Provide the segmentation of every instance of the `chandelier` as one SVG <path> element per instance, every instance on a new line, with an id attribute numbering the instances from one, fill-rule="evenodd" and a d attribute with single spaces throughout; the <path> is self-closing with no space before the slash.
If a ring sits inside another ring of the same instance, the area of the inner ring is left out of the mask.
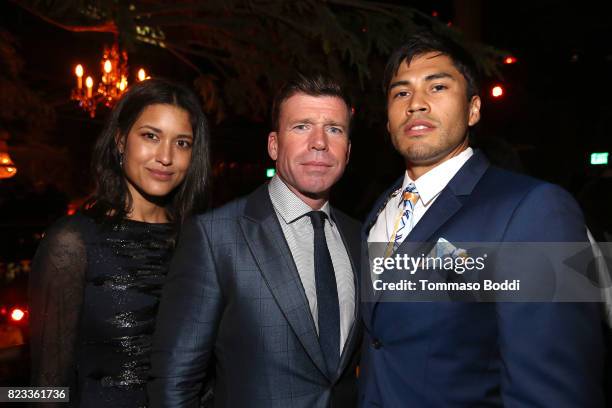
<path id="1" fill-rule="evenodd" d="M 128 59 L 126 51 L 121 51 L 116 42 L 110 47 L 105 46 L 102 60 L 101 61 L 101 79 L 95 88 L 94 83 L 92 76 L 87 76 L 83 84 L 83 78 L 85 73 L 82 65 L 78 64 L 75 68 L 75 72 L 77 79 L 77 86 L 72 90 L 71 99 L 77 101 L 80 107 L 89 113 L 91 118 L 95 117 L 96 109 L 101 105 L 111 108 L 126 90 L 128 86 Z M 138 72 L 137 77 L 139 81 L 150 78 L 142 67 Z"/>

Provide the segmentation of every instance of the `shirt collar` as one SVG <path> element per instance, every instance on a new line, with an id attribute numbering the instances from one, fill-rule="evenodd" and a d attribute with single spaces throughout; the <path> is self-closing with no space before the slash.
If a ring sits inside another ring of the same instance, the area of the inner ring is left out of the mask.
<path id="1" fill-rule="evenodd" d="M 409 183 L 413 182 L 416 186 L 419 196 L 419 200 L 426 206 L 441 192 L 460 169 L 474 153 L 472 148 L 469 147 L 457 155 L 435 167 L 424 174 L 415 181 L 412 180 L 406 171 L 404 180 L 400 191 L 403 191 Z"/>
<path id="2" fill-rule="evenodd" d="M 285 223 L 289 224 L 302 217 L 309 212 L 314 211 L 311 207 L 305 203 L 289 189 L 283 180 L 276 174 L 270 181 L 268 187 L 269 194 L 274 208 L 281 217 Z M 332 227 L 334 223 L 332 219 L 329 202 L 327 200 L 320 210 L 326 213 Z"/>

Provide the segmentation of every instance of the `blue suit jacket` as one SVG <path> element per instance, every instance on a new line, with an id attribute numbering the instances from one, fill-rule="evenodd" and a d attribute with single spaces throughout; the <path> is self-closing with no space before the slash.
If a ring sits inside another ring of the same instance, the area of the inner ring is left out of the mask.
<path id="1" fill-rule="evenodd" d="M 602 384 L 603 344 L 598 303 L 478 303 L 456 302 L 373 302 L 364 304 L 362 309 L 366 331 L 362 351 L 360 386 L 360 407 L 403 407 L 598 407 L 603 405 Z M 582 214 L 569 193 L 554 185 L 492 167 L 482 153 L 477 151 L 446 186 L 400 247 L 414 242 L 437 241 L 440 236 L 451 242 L 582 242 L 587 240 Z M 366 220 L 364 232 L 368 232 L 390 193 L 401 186 L 402 177 L 380 199 Z"/>

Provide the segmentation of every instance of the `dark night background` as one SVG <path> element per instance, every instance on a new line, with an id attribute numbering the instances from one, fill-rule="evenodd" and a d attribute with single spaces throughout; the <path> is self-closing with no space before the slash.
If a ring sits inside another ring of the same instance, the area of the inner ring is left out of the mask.
<path id="1" fill-rule="evenodd" d="M 473 135 L 473 144 L 483 149 L 494 163 L 562 185 L 578 199 L 598 240 L 610 241 L 612 217 L 612 175 L 609 166 L 590 166 L 590 152 L 610 152 L 612 148 L 612 41 L 612 20 L 599 3 L 546 1 L 441 1 L 388 3 L 415 8 L 462 32 L 466 39 L 483 43 L 518 59 L 513 65 L 498 64 L 498 74 L 484 77 L 481 94 L 483 99 L 482 119 Z M 6 32 L 12 37 L 17 55 L 23 62 L 18 75 L 22 84 L 41 98 L 54 119 L 45 120 L 45 110 L 34 109 L 26 121 L 41 122 L 33 134 L 21 139 L 14 129 L 27 128 L 27 123 L 7 125 L 0 123 L 0 129 L 9 130 L 8 150 L 19 171 L 13 179 L 0 180 L 0 305 L 8 299 L 2 287 L 4 281 L 23 281 L 40 233 L 54 220 L 66 213 L 68 202 L 78 203 L 90 192 L 89 159 L 92 144 L 102 126 L 107 110 L 101 109 L 93 120 L 69 98 L 75 83 L 73 68 L 79 62 L 96 68 L 104 45 L 113 43 L 113 34 L 67 31 L 36 16 L 16 2 L 0 1 L 0 32 Z M 385 129 L 384 96 L 379 85 L 381 78 L 375 64 L 365 89 L 354 86 L 357 97 L 355 130 L 352 136 L 352 157 L 344 177 L 336 187 L 332 202 L 358 219 L 363 218 L 378 195 L 403 172 L 403 163 L 392 147 Z M 231 101 L 225 103 L 224 117 L 219 121 L 211 119 L 213 179 L 212 205 L 216 206 L 249 192 L 266 180 L 265 169 L 274 165 L 267 156 L 266 143 L 269 126 L 265 114 L 245 114 L 244 108 L 234 110 Z M 161 76 L 193 84 L 199 73 L 165 49 L 138 42 L 129 53 L 130 68 L 144 67 L 154 76 Z M 500 83 L 506 91 L 502 98 L 494 99 L 490 94 L 491 85 Z M 204 71 L 212 68 L 204 59 L 195 57 L 192 61 Z M 0 353 L 0 385 L 7 374 Z M 382 64 L 388 55 L 379 55 L 377 60 Z M 340 65 L 339 69 L 351 70 L 355 67 Z M 239 74 L 232 85 L 240 87 Z M 5 94 L 0 100 L 4 105 L 8 102 Z M 400 37 L 392 47 L 402 44 Z"/>

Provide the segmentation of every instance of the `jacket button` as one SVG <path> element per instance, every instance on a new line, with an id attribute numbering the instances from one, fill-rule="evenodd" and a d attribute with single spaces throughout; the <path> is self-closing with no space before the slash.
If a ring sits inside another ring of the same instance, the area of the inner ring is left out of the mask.
<path id="1" fill-rule="evenodd" d="M 382 343 L 377 339 L 374 339 L 372 342 L 372 346 L 376 349 L 380 349 L 382 347 Z"/>

